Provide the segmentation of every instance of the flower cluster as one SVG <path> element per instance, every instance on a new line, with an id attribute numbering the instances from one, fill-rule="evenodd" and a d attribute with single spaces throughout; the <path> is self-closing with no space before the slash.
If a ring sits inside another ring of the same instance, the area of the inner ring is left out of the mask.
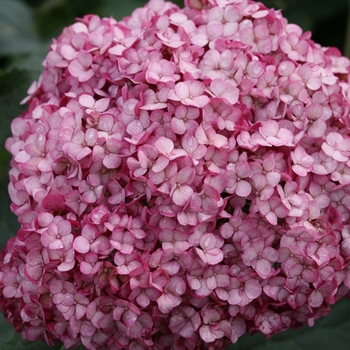
<path id="1" fill-rule="evenodd" d="M 51 345 L 61 340 L 66 348 L 83 345 L 88 349 L 112 350 L 125 349 L 223 349 L 246 332 L 262 332 L 266 337 L 308 323 L 328 313 L 332 304 L 350 293 L 350 90 L 348 81 L 350 64 L 335 48 L 322 48 L 296 25 L 290 24 L 279 13 L 251 0 L 186 0 L 184 10 L 164 0 L 152 0 L 121 21 L 88 15 L 69 27 L 52 43 L 41 78 L 29 88 L 29 108 L 12 122 L 12 137 L 7 140 L 6 147 L 13 156 L 9 189 L 13 212 L 18 216 L 21 228 L 0 254 L 0 309 L 18 332 L 31 341 L 43 340 Z"/>

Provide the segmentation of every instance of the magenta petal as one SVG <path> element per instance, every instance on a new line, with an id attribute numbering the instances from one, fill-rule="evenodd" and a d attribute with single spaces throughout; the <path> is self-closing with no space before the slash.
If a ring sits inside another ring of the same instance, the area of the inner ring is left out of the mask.
<path id="1" fill-rule="evenodd" d="M 241 196 L 242 197 L 246 197 L 251 193 L 252 189 L 251 185 L 249 182 L 242 180 L 237 183 L 236 191 L 237 195 Z"/>
<path id="2" fill-rule="evenodd" d="M 121 164 L 121 160 L 119 155 L 117 154 L 110 153 L 104 158 L 103 163 L 103 165 L 107 167 L 105 168 L 112 169 L 117 169 L 120 164 Z"/>
<path id="3" fill-rule="evenodd" d="M 79 99 L 79 103 L 83 106 L 87 108 L 92 108 L 94 106 L 95 102 L 94 98 L 90 95 L 86 94 L 82 94 Z"/>
<path id="4" fill-rule="evenodd" d="M 168 294 L 163 294 L 157 299 L 157 303 L 160 311 L 165 314 L 168 314 L 170 311 L 181 303 L 181 298 L 173 295 L 170 293 L 166 293 Z"/>
<path id="5" fill-rule="evenodd" d="M 216 340 L 216 336 L 212 333 L 209 325 L 203 325 L 199 330 L 200 335 L 204 342 L 205 341 L 206 343 L 210 343 L 215 341 Z"/>
<path id="6" fill-rule="evenodd" d="M 270 274 L 272 270 L 271 262 L 267 261 L 269 260 L 261 259 L 257 259 L 256 263 L 254 267 L 257 272 L 261 278 L 267 278 Z"/>
<path id="7" fill-rule="evenodd" d="M 186 185 L 185 186 L 181 186 L 177 188 L 174 192 L 172 196 L 174 203 L 180 206 L 184 206 L 189 200 L 191 197 L 193 193 L 193 189 L 190 186 Z"/>
<path id="8" fill-rule="evenodd" d="M 160 156 L 156 161 L 152 167 L 152 170 L 156 173 L 158 173 L 163 170 L 167 167 L 169 163 L 169 159 L 168 158 L 164 156 Z"/>
<path id="9" fill-rule="evenodd" d="M 250 266 L 252 260 L 257 258 L 257 253 L 254 247 L 249 247 L 243 252 L 242 256 L 242 260 L 245 265 Z"/>
<path id="10" fill-rule="evenodd" d="M 85 82 L 87 81 L 94 76 L 94 71 L 91 69 L 82 73 L 78 76 L 78 80 L 81 82 Z"/>
<path id="11" fill-rule="evenodd" d="M 90 251 L 90 244 L 86 237 L 80 236 L 79 236 L 75 238 L 73 244 L 73 248 L 78 252 L 84 254 Z"/>
<path id="12" fill-rule="evenodd" d="M 69 64 L 68 69 L 69 71 L 72 76 L 77 77 L 85 72 L 85 70 L 81 63 L 77 60 L 74 60 Z"/>
<path id="13" fill-rule="evenodd" d="M 255 280 L 249 279 L 251 280 L 246 281 L 244 285 L 244 290 L 247 296 L 252 300 L 257 298 L 261 295 L 262 291 L 262 288 L 259 282 Z"/>
<path id="14" fill-rule="evenodd" d="M 50 248 L 48 249 L 63 249 L 64 247 L 63 242 L 59 239 L 57 239 L 51 242 L 50 243 L 48 247 Z"/>
<path id="15" fill-rule="evenodd" d="M 314 308 L 320 307 L 323 302 L 324 298 L 321 292 L 317 290 L 314 290 L 310 295 L 308 299 L 309 305 Z"/>
<path id="16" fill-rule="evenodd" d="M 215 265 L 219 263 L 223 260 L 223 253 L 220 248 L 215 248 L 206 252 L 206 262 L 210 265 Z"/>
<path id="17" fill-rule="evenodd" d="M 16 296 L 17 292 L 17 288 L 14 286 L 6 286 L 3 291 L 5 297 L 8 298 L 14 298 Z"/>

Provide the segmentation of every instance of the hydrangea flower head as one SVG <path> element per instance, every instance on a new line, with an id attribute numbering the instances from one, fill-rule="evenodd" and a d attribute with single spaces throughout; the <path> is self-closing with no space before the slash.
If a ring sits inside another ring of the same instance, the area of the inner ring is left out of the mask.
<path id="1" fill-rule="evenodd" d="M 13 210 L 22 226 L 15 237 L 10 239 L 0 255 L 0 310 L 24 338 L 33 341 L 42 340 L 51 345 L 60 340 L 66 349 L 82 345 L 91 350 L 148 349 L 223 349 L 246 333 L 260 332 L 267 337 L 314 321 L 330 312 L 331 305 L 350 293 L 350 96 L 349 82 L 350 62 L 335 49 L 321 47 L 296 25 L 288 23 L 281 13 L 251 0 L 186 0 L 184 9 L 164 0 L 153 0 L 121 21 L 89 14 L 66 29 L 51 45 L 40 79 L 29 88 L 28 109 L 12 122 L 12 135 L 5 144 L 12 156 L 9 191 Z"/>

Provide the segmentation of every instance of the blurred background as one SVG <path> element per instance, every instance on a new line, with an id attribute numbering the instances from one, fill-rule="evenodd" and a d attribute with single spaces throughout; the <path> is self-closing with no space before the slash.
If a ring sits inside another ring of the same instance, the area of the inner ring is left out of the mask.
<path id="1" fill-rule="evenodd" d="M 4 247 L 8 238 L 16 234 L 18 227 L 16 218 L 9 210 L 10 202 L 7 192 L 8 174 L 10 157 L 3 145 L 10 134 L 10 123 L 26 106 L 19 105 L 32 81 L 37 79 L 42 69 L 41 64 L 47 54 L 51 39 L 58 36 L 64 27 L 73 23 L 77 17 L 92 13 L 105 17 L 113 16 L 118 19 L 130 14 L 133 9 L 144 5 L 147 1 L 139 0 L 0 0 L 0 248 Z M 335 305 L 330 315 L 317 321 L 315 326 L 311 328 L 306 326 L 297 330 L 290 330 L 267 340 L 258 334 L 252 336 L 246 335 L 226 350 L 330 350 L 350 350 L 350 300 L 343 300 Z M 335 46 L 345 55 L 350 57 L 349 0 L 263 0 L 264 5 L 282 10 L 284 15 L 292 23 L 299 24 L 305 31 L 312 30 L 312 39 L 324 46 Z M 46 344 L 25 342 L 0 315 L 0 350 L 45 350 L 50 349 Z M 182 0 L 172 0 L 180 6 L 184 5 Z M 53 350 L 64 350 L 58 344 Z"/>

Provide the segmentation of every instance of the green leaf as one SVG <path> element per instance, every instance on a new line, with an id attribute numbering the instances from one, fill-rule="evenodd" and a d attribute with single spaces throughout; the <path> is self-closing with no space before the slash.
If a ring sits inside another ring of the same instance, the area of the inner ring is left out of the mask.
<path id="1" fill-rule="evenodd" d="M 31 82 L 30 75 L 27 70 L 11 69 L 12 70 L 0 71 L 0 141 L 3 146 L 7 138 L 11 135 L 10 126 L 12 120 L 16 117 L 21 114 L 26 107 L 18 104 L 26 96 L 26 92 Z M 8 174 L 9 168 L 10 155 L 3 147 L 0 151 L 0 196 L 1 200 L 0 205 L 0 248 L 4 247 L 8 239 L 15 235 L 19 227 L 16 216 L 10 211 L 10 199 L 7 192 L 7 186 L 9 182 L 9 178 Z"/>
<path id="2" fill-rule="evenodd" d="M 57 342 L 53 347 L 51 347 L 45 343 L 41 341 L 31 342 L 23 339 L 21 335 L 13 330 L 12 326 L 4 321 L 1 314 L 0 326 L 10 327 L 8 330 L 6 327 L 6 332 L 0 334 L 0 346 L 1 350 L 63 350 L 65 349 L 62 343 Z M 85 347 L 82 346 L 74 350 L 85 350 Z M 6 341 L 1 340 L 6 337 Z"/>
<path id="3" fill-rule="evenodd" d="M 56 344 L 53 348 L 49 347 L 46 343 L 40 341 L 32 342 L 25 340 L 21 337 L 21 335 L 14 331 L 12 331 L 12 333 L 5 343 L 2 345 L 1 349 L 4 350 L 63 350 L 62 344 Z"/>
<path id="4" fill-rule="evenodd" d="M 44 68 L 42 64 L 46 56 L 49 51 L 49 44 L 41 44 L 37 51 L 24 55 L 16 56 L 12 59 L 12 63 L 9 65 L 8 70 L 15 70 L 25 72 L 26 76 L 26 80 L 24 83 L 30 84 L 26 88 L 26 92 L 29 87 L 32 81 L 37 81 Z M 17 101 L 17 105 L 21 100 L 24 97 Z"/>
<path id="5" fill-rule="evenodd" d="M 344 299 L 338 302 L 334 305 L 330 314 L 317 320 L 314 326 L 310 327 L 306 325 L 296 330 L 289 330 L 274 336 L 269 339 L 265 339 L 261 334 L 256 334 L 252 336 L 247 334 L 240 338 L 236 344 L 228 346 L 226 350 L 307 350 L 311 349 L 324 350 L 335 349 L 344 350 L 349 348 L 350 340 L 350 300 Z"/>
<path id="6" fill-rule="evenodd" d="M 0 196 L 1 200 L 0 205 L 0 249 L 5 247 L 7 240 L 15 235 L 19 228 L 19 224 L 15 215 L 11 212 L 10 207 L 11 202 L 9 196 L 7 192 L 7 186 L 9 181 L 8 176 L 8 171 L 9 169 L 8 164 L 8 160 L 5 165 L 1 166 L 0 191 Z M 8 153 L 4 150 L 2 150 L 1 153 Z M 7 161 L 10 155 L 6 154 Z"/>
<path id="7" fill-rule="evenodd" d="M 143 7 L 148 1 L 144 0 L 132 0 L 116 2 L 115 0 L 104 0 L 100 7 L 98 11 L 100 16 L 103 17 L 108 17 L 113 16 L 116 20 L 120 20 L 124 17 L 126 16 L 130 16 L 135 9 L 139 7 Z"/>
<path id="8" fill-rule="evenodd" d="M 260 1 L 270 8 L 281 9 L 284 16 L 288 19 L 290 23 L 294 23 L 300 25 L 305 30 L 313 30 L 318 22 L 324 20 L 342 12 L 342 11 L 346 11 L 348 4 L 348 0 L 338 0 L 334 1 L 324 0 L 307 0 L 309 1 L 301 0 L 262 0 Z"/>
<path id="9" fill-rule="evenodd" d="M 27 91 L 32 81 L 29 71 L 16 68 L 4 71 L 0 70 L 0 116 L 1 114 L 0 123 L 0 143 L 3 145 L 7 137 L 11 135 L 10 128 L 10 124 L 13 118 L 21 114 L 21 113 L 26 107 L 20 105 L 20 101 L 24 99 L 27 95 Z"/>
<path id="10" fill-rule="evenodd" d="M 63 28 L 72 24 L 75 22 L 76 18 L 82 17 L 86 14 L 95 13 L 100 3 L 94 0 L 76 0 L 72 1 L 68 0 L 49 0 L 44 2 L 35 10 L 35 17 L 39 33 L 42 39 L 49 40 L 54 37 L 56 37 L 62 32 Z"/>
<path id="11" fill-rule="evenodd" d="M 0 313 L 0 330 L 1 328 L 0 337 L 0 349 L 3 350 L 64 350 L 64 346 L 60 343 L 57 343 L 53 348 L 49 347 L 46 343 L 39 341 L 35 342 L 31 342 L 23 339 L 21 335 L 14 330 L 12 324 L 5 321 L 4 316 Z M 77 350 L 86 350 L 83 346 L 76 349 Z"/>
<path id="12" fill-rule="evenodd" d="M 15 54 L 21 54 L 30 52 L 34 52 L 38 48 L 39 44 L 38 38 L 34 28 L 33 16 L 30 7 L 18 0 L 0 0 L 0 21 L 1 25 L 0 38 L 0 55 L 5 56 Z"/>
<path id="13" fill-rule="evenodd" d="M 10 337 L 14 331 L 13 332 L 13 328 L 11 324 L 5 321 L 4 317 L 1 313 L 0 316 L 0 330 L 1 328 L 0 337 L 0 348 L 3 349 L 3 345 Z"/>
<path id="14" fill-rule="evenodd" d="M 130 0 L 121 2 L 117 2 L 114 0 L 104 0 L 98 10 L 98 14 L 102 17 L 108 17 L 113 16 L 116 20 L 120 20 L 125 17 L 131 15 L 133 11 L 137 8 L 142 7 L 149 1 L 145 0 Z M 174 0 L 170 1 L 176 4 L 180 7 L 184 7 L 184 0 Z"/>

